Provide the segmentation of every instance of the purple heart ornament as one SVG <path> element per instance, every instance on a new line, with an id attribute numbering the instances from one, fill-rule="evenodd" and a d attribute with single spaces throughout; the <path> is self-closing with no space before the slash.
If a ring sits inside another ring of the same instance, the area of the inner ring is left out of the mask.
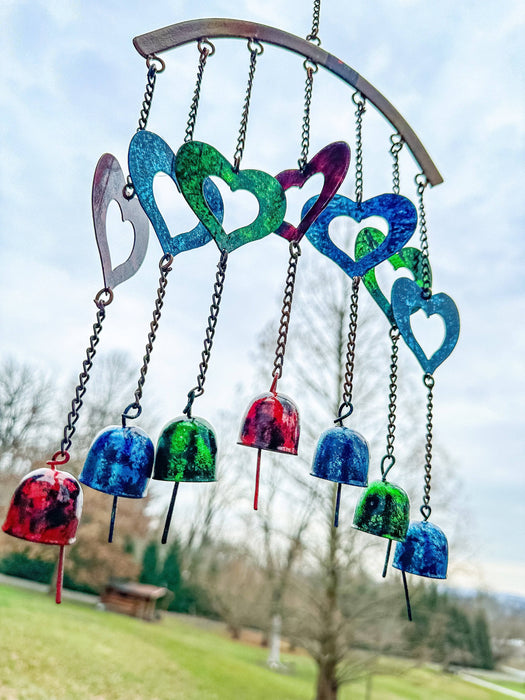
<path id="1" fill-rule="evenodd" d="M 302 218 L 297 228 L 288 222 L 284 221 L 275 233 L 289 241 L 300 241 L 306 231 L 310 227 L 325 208 L 338 190 L 346 175 L 350 162 L 350 147 L 344 142 L 335 142 L 326 146 L 313 157 L 306 165 L 303 170 L 299 169 L 293 169 L 282 171 L 276 177 L 285 191 L 291 187 L 301 187 L 313 176 L 318 173 L 322 173 L 324 177 L 323 187 L 317 199 L 306 213 L 303 208 Z"/>

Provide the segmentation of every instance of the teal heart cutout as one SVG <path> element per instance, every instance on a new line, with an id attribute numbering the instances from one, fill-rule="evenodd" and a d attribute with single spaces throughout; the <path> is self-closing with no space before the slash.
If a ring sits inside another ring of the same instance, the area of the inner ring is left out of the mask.
<path id="1" fill-rule="evenodd" d="M 286 200 L 284 190 L 276 178 L 262 171 L 256 170 L 244 170 L 236 171 L 224 156 L 212 146 L 203 142 L 191 141 L 181 146 L 176 156 L 176 178 L 182 193 L 191 208 L 215 240 L 220 250 L 230 252 L 245 244 L 262 238 L 276 230 L 283 222 L 286 210 Z M 217 176 L 226 182 L 232 191 L 246 190 L 255 196 L 259 204 L 259 211 L 255 220 L 248 225 L 237 229 L 227 234 L 211 210 L 203 194 L 203 183 L 209 176 Z"/>
<path id="2" fill-rule="evenodd" d="M 419 249 L 412 247 L 405 247 L 387 259 L 395 271 L 403 268 L 407 269 L 412 273 L 414 280 L 422 289 L 424 284 L 423 278 L 424 262 L 422 253 Z M 367 227 L 358 232 L 355 244 L 355 257 L 356 261 L 362 258 L 383 243 L 386 237 L 379 229 Z M 374 267 L 363 275 L 362 279 L 365 286 L 375 301 L 391 323 L 395 324 L 394 314 L 391 305 L 379 286 Z M 431 286 L 431 270 L 429 264 L 429 282 Z"/>

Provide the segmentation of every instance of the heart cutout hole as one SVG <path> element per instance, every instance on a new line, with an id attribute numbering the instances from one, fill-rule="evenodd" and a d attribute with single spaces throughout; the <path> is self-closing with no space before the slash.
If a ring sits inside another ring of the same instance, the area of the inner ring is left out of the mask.
<path id="1" fill-rule="evenodd" d="M 440 348 L 444 341 L 446 330 L 443 318 L 438 314 L 431 314 L 428 318 L 426 314 L 421 308 L 418 311 L 411 315 L 410 320 L 411 329 L 415 337 L 428 359 Z"/>
<path id="2" fill-rule="evenodd" d="M 192 230 L 199 224 L 199 220 L 180 192 L 174 180 L 167 174 L 161 172 L 156 174 L 153 183 L 153 192 L 156 204 L 163 217 L 169 232 L 172 237 Z"/>
<path id="3" fill-rule="evenodd" d="M 285 220 L 297 227 L 301 220 L 301 212 L 306 202 L 312 197 L 318 197 L 324 185 L 324 177 L 322 173 L 317 173 L 306 181 L 302 187 L 290 187 L 285 192 L 287 206 L 286 209 Z"/>
<path id="4" fill-rule="evenodd" d="M 217 187 L 222 197 L 224 205 L 224 220 L 222 226 L 224 231 L 228 234 L 235 230 L 250 224 L 256 219 L 259 213 L 259 204 L 256 196 L 246 190 L 241 190 L 232 191 L 225 181 L 215 176 L 209 177 Z"/>
<path id="5" fill-rule="evenodd" d="M 128 221 L 123 221 L 120 206 L 114 199 L 109 204 L 106 211 L 106 235 L 113 269 L 128 259 L 132 251 L 134 243 L 134 230 L 132 224 Z"/>
<path id="6" fill-rule="evenodd" d="M 388 224 L 383 218 L 374 216 L 366 218 L 359 222 L 350 217 L 345 215 L 334 217 L 330 223 L 328 229 L 328 234 L 333 243 L 351 258 L 355 260 L 355 241 L 359 232 L 364 228 L 368 227 L 377 229 L 386 236 L 388 232 Z"/>

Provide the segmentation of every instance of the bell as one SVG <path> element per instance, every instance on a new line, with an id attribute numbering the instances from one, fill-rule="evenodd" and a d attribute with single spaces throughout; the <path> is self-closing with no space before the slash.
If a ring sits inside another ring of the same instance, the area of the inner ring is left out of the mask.
<path id="1" fill-rule="evenodd" d="M 98 433 L 91 446 L 79 478 L 80 482 L 94 489 L 113 496 L 113 505 L 111 515 L 108 542 L 112 542 L 117 506 L 117 497 L 138 498 L 144 497 L 153 466 L 154 454 L 154 446 L 147 434 L 138 427 L 127 427 L 111 426 Z"/>
<path id="2" fill-rule="evenodd" d="M 80 484 L 71 474 L 52 468 L 40 468 L 29 473 L 21 481 L 14 492 L 2 530 L 10 535 L 33 542 L 60 546 L 60 552 L 56 593 L 56 602 L 60 604 L 63 573 L 64 546 L 74 543 L 82 509 L 83 496 Z M 63 463 L 69 461 L 69 454 L 66 459 Z"/>
<path id="3" fill-rule="evenodd" d="M 181 416 L 166 425 L 162 432 L 158 442 L 154 466 L 153 479 L 158 480 L 175 482 L 161 543 L 166 543 L 179 482 L 208 482 L 215 481 L 215 473 L 217 446 L 215 433 L 211 425 L 205 420 L 201 418 Z"/>
<path id="4" fill-rule="evenodd" d="M 326 430 L 319 438 L 310 475 L 338 483 L 334 522 L 334 527 L 338 526 L 341 491 L 341 483 L 362 487 L 366 487 L 368 482 L 369 451 L 368 444 L 364 437 L 355 431 L 341 425 Z"/>
<path id="5" fill-rule="evenodd" d="M 238 444 L 258 448 L 254 505 L 254 509 L 258 510 L 258 495 L 260 470 L 261 450 L 266 450 L 297 455 L 300 429 L 298 409 L 291 399 L 284 395 L 276 393 L 276 377 L 270 391 L 256 398 L 248 409 L 244 417 L 240 434 Z"/>
<path id="6" fill-rule="evenodd" d="M 447 575 L 448 559 L 448 545 L 446 536 L 439 527 L 425 520 L 421 522 L 410 522 L 405 542 L 397 542 L 393 564 L 394 568 L 401 570 L 404 584 L 408 618 L 412 619 L 407 583 L 405 574 L 409 573 L 420 576 L 437 579 L 445 579 Z"/>
<path id="7" fill-rule="evenodd" d="M 363 495 L 356 508 L 353 524 L 355 528 L 371 534 L 387 538 L 391 540 L 405 540 L 409 522 L 409 498 L 404 490 L 386 481 L 373 481 Z"/>

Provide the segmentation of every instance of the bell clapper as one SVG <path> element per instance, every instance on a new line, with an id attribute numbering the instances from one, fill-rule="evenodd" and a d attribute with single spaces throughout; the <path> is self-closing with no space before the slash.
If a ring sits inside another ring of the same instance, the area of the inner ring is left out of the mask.
<path id="1" fill-rule="evenodd" d="M 254 502 L 253 506 L 254 510 L 258 510 L 258 506 L 259 484 L 260 475 L 261 457 L 261 449 L 259 448 L 257 452 L 257 463 L 256 470 L 255 485 Z"/>
<path id="2" fill-rule="evenodd" d="M 403 570 L 401 571 L 402 575 L 404 589 L 407 611 L 408 620 L 413 621 L 411 608 L 407 581 L 405 571 Z"/>
<path id="3" fill-rule="evenodd" d="M 337 493 L 336 500 L 335 508 L 334 523 L 334 527 L 338 527 L 339 515 L 340 504 L 341 496 L 341 492 L 342 484 L 338 483 Z"/>
<path id="4" fill-rule="evenodd" d="M 55 599 L 57 605 L 61 603 L 61 598 L 63 582 L 64 557 L 65 551 L 65 546 L 61 544 L 59 552 L 59 556 L 57 572 L 56 591 L 56 595 Z"/>
<path id="5" fill-rule="evenodd" d="M 165 524 L 161 541 L 162 544 L 166 544 L 170 527 L 172 516 L 177 494 L 179 485 L 179 481 L 175 481 L 170 502 L 166 518 Z"/>
<path id="6" fill-rule="evenodd" d="M 385 560 L 382 576 L 384 578 L 386 578 L 388 566 L 389 561 L 391 552 L 392 544 L 392 540 L 390 539 L 389 538 L 388 542 Z"/>
<path id="7" fill-rule="evenodd" d="M 113 539 L 114 528 L 117 509 L 118 496 L 114 496 L 110 521 L 110 525 L 108 537 L 108 543 L 112 543 Z"/>

